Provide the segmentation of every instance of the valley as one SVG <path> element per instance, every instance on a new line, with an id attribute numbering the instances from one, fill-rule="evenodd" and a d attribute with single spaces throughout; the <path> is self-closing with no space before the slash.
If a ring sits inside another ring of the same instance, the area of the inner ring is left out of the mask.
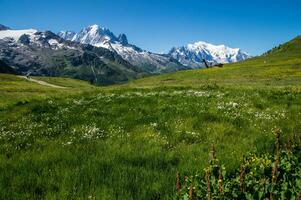
<path id="1" fill-rule="evenodd" d="M 284 1 L 262 0 L 245 1 L 237 0 L 188 0 L 91 0 L 87 1 L 61 0 L 44 1 L 36 0 L 0 0 L 0 200 L 301 200 L 301 11 L 301 0 Z"/>
<path id="2" fill-rule="evenodd" d="M 202 175 L 209 162 L 209 154 L 212 144 L 216 146 L 218 161 L 224 164 L 230 174 L 235 172 L 243 157 L 249 153 L 260 155 L 273 152 L 274 136 L 275 131 L 281 129 L 281 141 L 284 143 L 296 134 L 300 137 L 301 123 L 301 61 L 299 56 L 301 52 L 300 36 L 261 56 L 252 58 L 245 61 L 226 65 L 222 68 L 213 68 L 182 71 L 134 80 L 127 83 L 102 87 L 94 86 L 84 81 L 57 77 L 32 77 L 63 88 L 56 88 L 32 82 L 14 75 L 0 74 L 0 196 L 5 199 L 171 199 L 176 196 L 176 175 L 178 171 L 183 176 L 190 176 L 198 173 Z"/>

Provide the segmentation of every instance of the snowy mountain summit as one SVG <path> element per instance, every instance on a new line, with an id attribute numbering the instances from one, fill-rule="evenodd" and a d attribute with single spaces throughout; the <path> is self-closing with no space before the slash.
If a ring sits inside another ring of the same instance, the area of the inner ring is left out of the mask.
<path id="1" fill-rule="evenodd" d="M 250 57 L 250 55 L 242 51 L 238 48 L 231 48 L 224 45 L 215 45 L 201 41 L 183 46 L 175 48 L 175 47 L 170 50 L 169 55 L 176 59 L 185 66 L 189 66 L 195 68 L 200 68 L 204 67 L 204 63 L 202 61 L 204 58 L 208 62 L 213 64 L 220 63 L 229 63 L 241 61 L 246 59 Z"/>
<path id="2" fill-rule="evenodd" d="M 64 76 L 81 79 L 92 82 L 96 84 L 105 85 L 115 83 L 119 83 L 142 76 L 147 73 L 143 69 L 132 65 L 115 52 L 109 50 L 104 48 L 99 48 L 89 45 L 84 45 L 80 43 L 65 40 L 56 34 L 50 31 L 41 31 L 34 29 L 29 29 L 19 30 L 11 29 L 3 25 L 0 25 L 0 61 L 11 67 L 14 72 L 25 75 L 28 74 L 42 76 Z M 64 37 L 73 37 L 77 35 L 70 32 L 66 32 Z M 90 37 L 82 38 L 87 40 L 95 38 L 92 34 Z M 126 39 L 121 37 L 123 43 Z"/>
<path id="3" fill-rule="evenodd" d="M 8 65 L 13 67 L 18 74 L 26 74 L 29 72 L 33 75 L 38 75 L 57 76 L 66 75 L 92 81 L 98 84 L 105 84 L 118 83 L 147 75 L 165 73 L 188 69 L 204 67 L 203 59 L 210 63 L 224 63 L 242 61 L 250 56 L 239 49 L 234 49 L 221 45 L 216 46 L 205 42 L 199 42 L 181 47 L 172 49 L 168 54 L 159 54 L 150 52 L 142 49 L 128 42 L 127 36 L 123 34 L 116 35 L 108 29 L 95 25 L 88 26 L 77 33 L 72 31 L 62 31 L 56 34 L 50 31 L 41 31 L 34 29 L 15 30 L 0 24 L 0 59 Z"/>
<path id="4" fill-rule="evenodd" d="M 62 39 L 58 36 L 50 31 L 46 31 L 42 32 L 35 29 L 31 29 L 17 30 L 7 28 L 5 29 L 0 30 L 0 38 L 1 42 L 8 42 L 12 46 L 16 46 L 16 48 L 21 45 L 29 45 L 33 47 L 42 47 L 54 49 L 72 48 L 72 47 L 63 44 L 63 39 Z M 3 52 L 0 52 L 0 56 L 1 54 Z"/>
<path id="5" fill-rule="evenodd" d="M 78 42 L 84 44 L 89 44 L 98 47 L 102 47 L 108 49 L 117 53 L 124 59 L 132 64 L 136 66 L 143 66 L 147 70 L 151 72 L 157 73 L 173 71 L 176 71 L 180 69 L 185 69 L 186 67 L 181 64 L 176 60 L 172 58 L 168 55 L 157 54 L 146 51 L 132 44 L 129 44 L 126 34 L 120 34 L 117 36 L 108 29 L 101 27 L 98 25 L 92 25 L 82 29 L 80 32 L 76 33 L 72 31 L 62 31 L 58 33 L 59 36 L 66 40 Z"/>
<path id="6" fill-rule="evenodd" d="M 206 59 L 209 63 L 224 63 L 237 62 L 251 57 L 246 53 L 237 48 L 231 48 L 224 45 L 215 45 L 204 42 L 198 42 L 181 47 L 171 49 L 169 54 L 158 54 L 143 50 L 135 45 L 128 43 L 128 40 L 125 34 L 121 34 L 117 36 L 108 29 L 101 27 L 98 25 L 91 25 L 81 30 L 80 32 L 76 33 L 72 31 L 62 31 L 57 34 L 64 39 L 84 44 L 89 44 L 98 47 L 102 47 L 115 52 L 127 61 L 136 66 L 142 66 L 149 71 L 157 73 L 177 71 L 178 70 L 192 68 L 201 68 L 205 66 L 201 59 Z"/>
<path id="7" fill-rule="evenodd" d="M 102 47 L 110 49 L 111 48 L 110 44 L 122 44 L 127 45 L 127 40 L 126 35 L 122 34 L 117 37 L 112 33 L 109 29 L 101 27 L 97 25 L 92 25 L 83 29 L 78 33 L 76 33 L 72 31 L 62 31 L 57 34 L 65 40 L 69 40 L 77 42 L 84 44 L 89 44 L 98 47 Z"/>

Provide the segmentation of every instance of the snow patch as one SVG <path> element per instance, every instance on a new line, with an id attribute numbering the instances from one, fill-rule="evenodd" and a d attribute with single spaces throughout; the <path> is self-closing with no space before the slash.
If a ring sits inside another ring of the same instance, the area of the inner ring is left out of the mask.
<path id="1" fill-rule="evenodd" d="M 38 31 L 34 29 L 27 29 L 25 30 L 4 30 L 0 31 L 0 39 L 9 38 L 11 38 L 15 40 L 15 41 L 19 41 L 17 40 L 24 34 L 28 34 L 26 35 L 32 36 Z"/>
<path id="2" fill-rule="evenodd" d="M 49 41 L 48 39 L 48 43 L 51 45 L 56 45 L 60 43 L 58 41 L 54 39 L 50 39 Z"/>
<path id="3" fill-rule="evenodd" d="M 176 48 L 172 48 L 172 49 L 169 53 L 172 57 L 176 59 L 184 65 L 189 66 L 193 66 L 191 67 L 197 68 L 203 65 L 204 65 L 202 61 L 204 58 L 207 62 L 212 63 L 228 63 L 241 61 L 246 59 L 250 57 L 250 55 L 245 52 L 242 51 L 238 48 L 231 48 L 224 45 L 215 45 L 205 42 L 201 41 L 190 44 L 188 44 L 185 46 L 180 47 Z"/>

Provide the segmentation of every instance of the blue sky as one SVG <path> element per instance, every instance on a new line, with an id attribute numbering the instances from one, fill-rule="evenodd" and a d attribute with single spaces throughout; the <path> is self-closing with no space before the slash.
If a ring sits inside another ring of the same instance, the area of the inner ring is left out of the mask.
<path id="1" fill-rule="evenodd" d="M 301 0 L 250 0 L 246 1 L 242 0 L 229 0 L 225 1 L 219 0 L 126 0 L 53 0 L 49 1 L 33 0 L 0 0 L 0 23 L 16 29 L 27 28 L 35 28 L 41 30 L 51 30 L 55 32 L 62 30 L 72 30 L 77 31 L 86 26 L 93 24 L 98 24 L 108 28 L 116 34 L 123 33 L 127 34 L 129 42 L 135 44 L 141 48 L 156 52 L 168 52 L 171 47 L 185 45 L 185 44 L 201 40 L 215 44 L 223 44 L 233 47 L 239 47 L 255 56 L 279 44 L 289 40 L 296 36 L 301 34 Z"/>

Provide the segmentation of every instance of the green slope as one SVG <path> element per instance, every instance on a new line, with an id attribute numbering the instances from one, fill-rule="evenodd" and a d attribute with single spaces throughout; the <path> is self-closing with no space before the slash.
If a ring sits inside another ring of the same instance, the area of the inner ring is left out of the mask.
<path id="1" fill-rule="evenodd" d="M 280 47 L 275 48 L 264 55 L 252 58 L 245 61 L 226 65 L 222 68 L 217 68 L 194 70 L 182 71 L 170 74 L 165 74 L 163 75 L 150 77 L 133 81 L 128 85 L 132 87 L 146 87 L 169 86 L 197 86 L 202 84 L 213 83 L 228 85 L 279 85 L 299 85 L 301 82 L 301 37 L 299 36 L 289 42 L 279 46 Z"/>
<path id="2" fill-rule="evenodd" d="M 56 85 L 66 87 L 62 89 L 54 88 L 47 86 L 41 85 L 37 83 L 29 81 L 23 78 L 21 78 L 15 75 L 3 74 L 0 73 L 0 110 L 4 109 L 8 106 L 19 105 L 28 103 L 34 99 L 36 100 L 40 100 L 52 97 L 65 97 L 71 95 L 75 95 L 80 93 L 84 91 L 89 91 L 94 90 L 97 88 L 84 81 L 73 79 L 68 78 L 48 77 L 32 77 L 35 79 L 40 80 Z"/>
<path id="3" fill-rule="evenodd" d="M 283 143 L 295 134 L 299 137 L 301 128 L 301 108 L 300 69 L 299 47 L 301 38 L 296 39 L 273 50 L 264 56 L 253 58 L 244 62 L 227 65 L 223 68 L 185 71 L 137 80 L 127 84 L 107 87 L 93 87 L 85 82 L 70 79 L 41 77 L 37 78 L 49 83 L 66 87 L 62 89 L 53 88 L 30 82 L 17 76 L 0 74 L 0 199 L 155 199 L 174 199 L 176 172 L 180 171 L 183 176 L 198 173 L 202 173 L 208 162 L 208 153 L 212 144 L 216 145 L 218 158 L 231 172 L 238 167 L 242 157 L 251 151 L 257 154 L 273 151 L 274 132 L 278 127 L 282 132 Z"/>

